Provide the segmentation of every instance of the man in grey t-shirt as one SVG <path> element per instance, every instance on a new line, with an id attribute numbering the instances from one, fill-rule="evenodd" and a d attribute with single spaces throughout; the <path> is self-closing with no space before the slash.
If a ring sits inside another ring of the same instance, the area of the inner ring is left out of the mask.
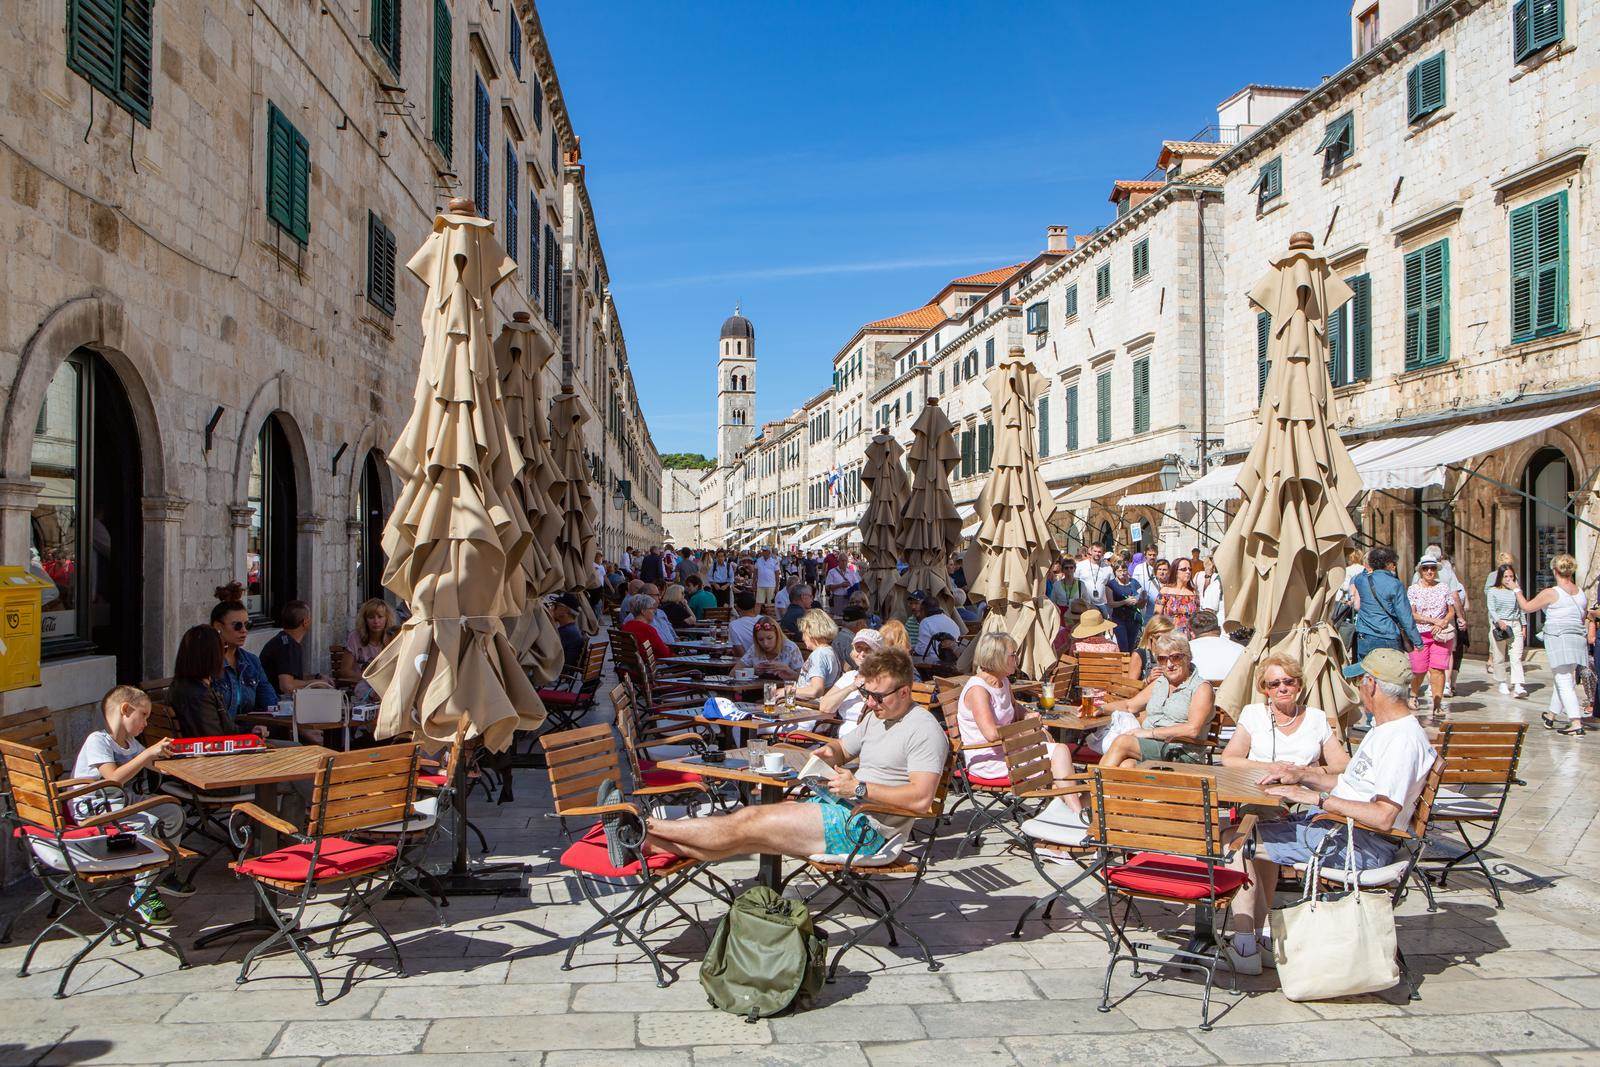
<path id="1" fill-rule="evenodd" d="M 882 815 L 871 810 L 874 804 L 912 811 L 929 811 L 948 763 L 949 742 L 942 725 L 925 709 L 915 704 L 911 694 L 912 670 L 908 655 L 898 649 L 885 649 L 866 656 L 859 670 L 861 694 L 868 714 L 860 728 L 813 751 L 836 770 L 825 785 L 832 797 L 817 795 L 807 801 L 747 806 L 725 816 L 673 819 L 647 818 L 646 851 L 665 851 L 707 862 L 752 852 L 806 857 L 818 854 L 874 854 L 911 826 L 912 818 Z M 843 765 L 852 759 L 860 761 L 854 773 Z"/>

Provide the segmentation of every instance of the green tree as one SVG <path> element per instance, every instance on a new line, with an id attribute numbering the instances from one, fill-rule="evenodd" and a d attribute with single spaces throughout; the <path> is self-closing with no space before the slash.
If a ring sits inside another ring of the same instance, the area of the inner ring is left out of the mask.
<path id="1" fill-rule="evenodd" d="M 710 458 L 698 453 L 681 452 L 665 454 L 660 457 L 663 469 L 708 469 L 714 466 L 714 461 Z"/>

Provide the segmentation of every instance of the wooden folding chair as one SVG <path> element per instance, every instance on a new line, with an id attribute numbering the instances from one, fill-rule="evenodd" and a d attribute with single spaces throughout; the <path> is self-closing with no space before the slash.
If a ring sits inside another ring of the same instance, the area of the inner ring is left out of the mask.
<path id="1" fill-rule="evenodd" d="M 1142 684 L 1131 680 L 1127 676 L 1130 653 L 1102 651 L 1084 651 L 1076 655 L 1077 667 L 1077 685 L 1079 690 L 1088 689 L 1103 693 L 1108 699 L 1125 699 L 1136 694 L 1143 688 Z"/>
<path id="2" fill-rule="evenodd" d="M 549 715 L 545 731 L 575 728 L 595 704 L 602 679 L 608 644 L 605 639 L 597 639 L 588 645 L 581 668 L 574 670 L 565 670 L 552 686 L 538 689 L 538 693 Z"/>
<path id="3" fill-rule="evenodd" d="M 575 878 L 586 900 L 600 913 L 598 920 L 570 942 L 561 969 L 571 971 L 577 947 L 609 931 L 632 942 L 647 956 L 656 972 L 658 986 L 667 986 L 676 976 L 667 971 L 656 951 L 645 938 L 674 922 L 670 919 L 655 927 L 648 927 L 649 914 L 663 904 L 691 925 L 703 929 L 701 922 L 673 898 L 686 884 L 696 884 L 731 905 L 733 890 L 703 862 L 659 851 L 646 856 L 641 847 L 627 849 L 630 861 L 620 867 L 612 863 L 602 817 L 613 815 L 632 822 L 642 831 L 643 813 L 638 802 L 600 803 L 599 788 L 608 781 L 621 789 L 622 779 L 615 741 L 607 724 L 541 735 L 540 744 L 545 750 L 554 806 L 553 815 L 560 819 L 564 830 L 569 817 L 597 820 L 566 848 L 557 862 Z M 620 893 L 621 902 L 611 904 Z"/>
<path id="4" fill-rule="evenodd" d="M 653 813 L 670 803 L 686 805 L 717 795 L 707 789 L 700 775 L 659 769 L 651 755 L 652 748 L 686 747 L 698 754 L 712 747 L 705 737 L 695 731 L 676 729 L 670 724 L 648 726 L 641 723 L 635 703 L 632 683 L 624 678 L 610 693 L 616 724 L 635 786 L 634 795 L 648 797 Z"/>
<path id="5" fill-rule="evenodd" d="M 1036 809 L 1022 821 L 1014 838 L 1027 852 L 1040 878 L 1050 886 L 1050 892 L 1028 904 L 1018 919 L 1011 937 L 1019 938 L 1026 919 L 1043 904 L 1042 919 L 1048 920 L 1057 902 L 1065 901 L 1076 907 L 1080 903 L 1070 894 L 1074 886 L 1096 875 L 1104 858 L 1095 840 L 1098 830 L 1092 819 L 1088 825 L 1077 822 L 1055 799 L 1069 795 L 1081 795 L 1087 803 L 1093 799 L 1087 775 L 1077 776 L 1078 781 L 1057 785 L 1049 758 L 1047 730 L 1039 719 L 1030 717 L 1002 726 L 999 731 L 1012 786 L 1011 791 L 1020 806 L 1033 802 Z M 1063 884 L 1047 869 L 1046 861 L 1054 862 L 1066 859 L 1080 868 L 1078 875 Z M 1096 924 L 1109 943 L 1112 935 L 1090 908 L 1082 907 L 1082 912 Z"/>
<path id="6" fill-rule="evenodd" d="M 275 946 L 286 944 L 301 961 L 314 984 L 318 1007 L 327 1004 L 322 978 L 305 951 L 309 936 L 328 931 L 326 955 L 331 956 L 348 936 L 346 929 L 359 919 L 377 933 L 392 951 L 397 975 L 405 972 L 399 947 L 371 909 L 384 898 L 394 880 L 407 835 L 405 825 L 415 800 L 419 756 L 416 744 L 405 743 L 329 755 L 314 780 L 307 824 L 303 834 L 290 822 L 251 803 L 237 805 L 230 829 L 241 846 L 238 860 L 229 865 L 251 884 L 277 929 L 245 954 L 236 983 L 244 984 L 255 961 Z M 337 916 L 330 922 L 308 927 L 300 925 L 306 909 L 325 888 L 342 893 Z M 250 856 L 255 834 L 253 823 L 270 828 L 295 842 L 262 855 Z M 366 843 L 353 839 L 362 832 L 398 823 L 400 828 L 387 843 Z M 287 916 L 279 908 L 293 909 Z"/>
<path id="7" fill-rule="evenodd" d="M 1442 768 L 1440 786 L 1432 805 L 1429 825 L 1440 829 L 1453 828 L 1466 848 L 1456 856 L 1421 856 L 1422 872 L 1442 889 L 1455 866 L 1469 861 L 1482 873 L 1499 909 L 1504 907 L 1499 884 L 1482 855 L 1497 832 L 1513 787 L 1525 784 L 1518 776 L 1521 750 L 1528 727 L 1526 723 L 1446 723 L 1438 746 Z M 1482 833 L 1476 841 L 1468 834 L 1469 826 Z M 1429 895 L 1430 911 L 1434 908 L 1431 891 Z"/>
<path id="8" fill-rule="evenodd" d="M 1102 848 L 1100 877 L 1107 893 L 1113 937 L 1100 1010 L 1109 1012 L 1111 979 L 1117 963 L 1131 961 L 1135 977 L 1141 964 L 1200 972 L 1204 977 L 1200 1030 L 1210 1031 L 1209 1007 L 1217 966 L 1228 968 L 1231 988 L 1237 993 L 1237 975 L 1214 931 L 1227 929 L 1226 918 L 1234 898 L 1247 881 L 1247 875 L 1228 866 L 1235 850 L 1225 846 L 1221 814 L 1208 777 L 1161 770 L 1098 767 L 1093 770 L 1095 808 L 1099 821 L 1096 843 Z M 1183 947 L 1130 941 L 1125 930 L 1135 902 L 1145 900 L 1196 908 L 1196 929 Z M 1235 847 L 1251 835 L 1257 818 L 1251 813 L 1239 822 Z M 1120 919 L 1116 910 L 1118 899 L 1126 903 Z"/>
<path id="9" fill-rule="evenodd" d="M 118 935 L 128 936 L 142 950 L 147 936 L 176 957 L 184 969 L 189 965 L 177 940 L 149 924 L 137 910 L 137 900 L 129 896 L 129 886 L 142 878 L 156 879 L 193 854 L 156 836 L 117 826 L 120 821 L 171 801 L 151 797 L 127 804 L 130 794 L 100 779 L 61 779 L 50 750 L 0 738 L 0 762 L 4 768 L 5 801 L 0 810 L 11 836 L 23 842 L 30 871 L 42 884 L 45 896 L 29 904 L 27 911 L 48 898 L 59 911 L 31 942 L 17 973 L 25 978 L 35 953 L 49 935 L 59 930 L 71 933 L 87 943 L 66 963 L 54 996 L 62 999 L 74 969 L 99 945 Z M 101 924 L 101 931 L 92 937 L 75 930 L 67 921 L 85 914 Z M 96 813 L 89 817 L 73 816 L 70 802 L 92 796 Z M 40 737 L 39 722 L 49 723 L 49 714 L 26 725 L 32 736 Z"/>
<path id="10" fill-rule="evenodd" d="M 846 854 L 815 854 L 802 866 L 797 866 L 783 881 L 780 892 L 802 873 L 818 876 L 822 883 L 802 898 L 818 921 L 826 919 L 848 898 L 872 921 L 850 931 L 848 939 L 836 950 L 827 972 L 826 981 L 833 982 L 842 956 L 880 927 L 887 929 L 889 946 L 898 947 L 897 931 L 905 933 L 919 946 L 921 960 L 934 972 L 942 967 L 921 935 L 898 914 L 921 886 L 932 856 L 938 827 L 956 767 L 957 754 L 950 752 L 931 806 L 920 812 L 871 801 L 854 805 L 853 812 L 911 819 L 910 827 L 874 853 L 863 854 L 863 835 L 852 830 L 852 849 Z M 897 897 L 892 900 L 879 883 L 894 878 L 908 879 Z M 835 895 L 823 906 L 811 906 L 814 899 L 831 890 Z"/>
<path id="11" fill-rule="evenodd" d="M 997 828 L 1016 841 L 1017 835 L 1008 824 L 1019 822 L 1027 813 L 1011 793 L 1011 779 L 1005 776 L 989 778 L 970 774 L 965 766 L 965 747 L 961 739 L 958 715 L 962 689 L 966 679 L 962 678 L 962 685 L 939 686 L 940 712 L 953 753 L 958 755 L 960 763 L 954 772 L 955 799 L 949 807 L 952 814 L 964 801 L 969 807 L 968 829 L 956 849 L 957 858 L 963 855 L 967 847 L 982 848 L 984 831 Z"/>

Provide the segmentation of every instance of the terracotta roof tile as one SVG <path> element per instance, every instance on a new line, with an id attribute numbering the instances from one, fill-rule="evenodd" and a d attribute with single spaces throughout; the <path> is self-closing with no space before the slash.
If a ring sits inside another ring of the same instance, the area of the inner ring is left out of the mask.
<path id="1" fill-rule="evenodd" d="M 1158 191 L 1166 182 L 1163 181 L 1127 180 L 1116 180 L 1113 185 L 1113 189 L 1108 199 L 1113 203 L 1118 201 L 1123 193 L 1146 193 Z"/>
<path id="2" fill-rule="evenodd" d="M 1022 267 L 1028 265 L 1024 262 L 954 279 L 948 284 L 953 285 L 996 285 L 1001 283 Z"/>
<path id="3" fill-rule="evenodd" d="M 946 316 L 942 308 L 936 304 L 929 304 L 920 308 L 864 324 L 863 329 L 905 329 L 924 330 L 943 322 Z"/>

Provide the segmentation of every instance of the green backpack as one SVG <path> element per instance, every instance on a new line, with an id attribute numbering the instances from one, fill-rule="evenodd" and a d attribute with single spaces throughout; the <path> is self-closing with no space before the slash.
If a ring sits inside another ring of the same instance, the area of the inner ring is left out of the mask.
<path id="1" fill-rule="evenodd" d="M 749 1023 L 788 1009 L 801 995 L 814 996 L 824 984 L 827 935 L 814 930 L 809 908 L 802 902 L 782 897 L 766 886 L 755 886 L 739 895 L 714 932 L 699 978 L 713 1008 L 744 1016 Z"/>

